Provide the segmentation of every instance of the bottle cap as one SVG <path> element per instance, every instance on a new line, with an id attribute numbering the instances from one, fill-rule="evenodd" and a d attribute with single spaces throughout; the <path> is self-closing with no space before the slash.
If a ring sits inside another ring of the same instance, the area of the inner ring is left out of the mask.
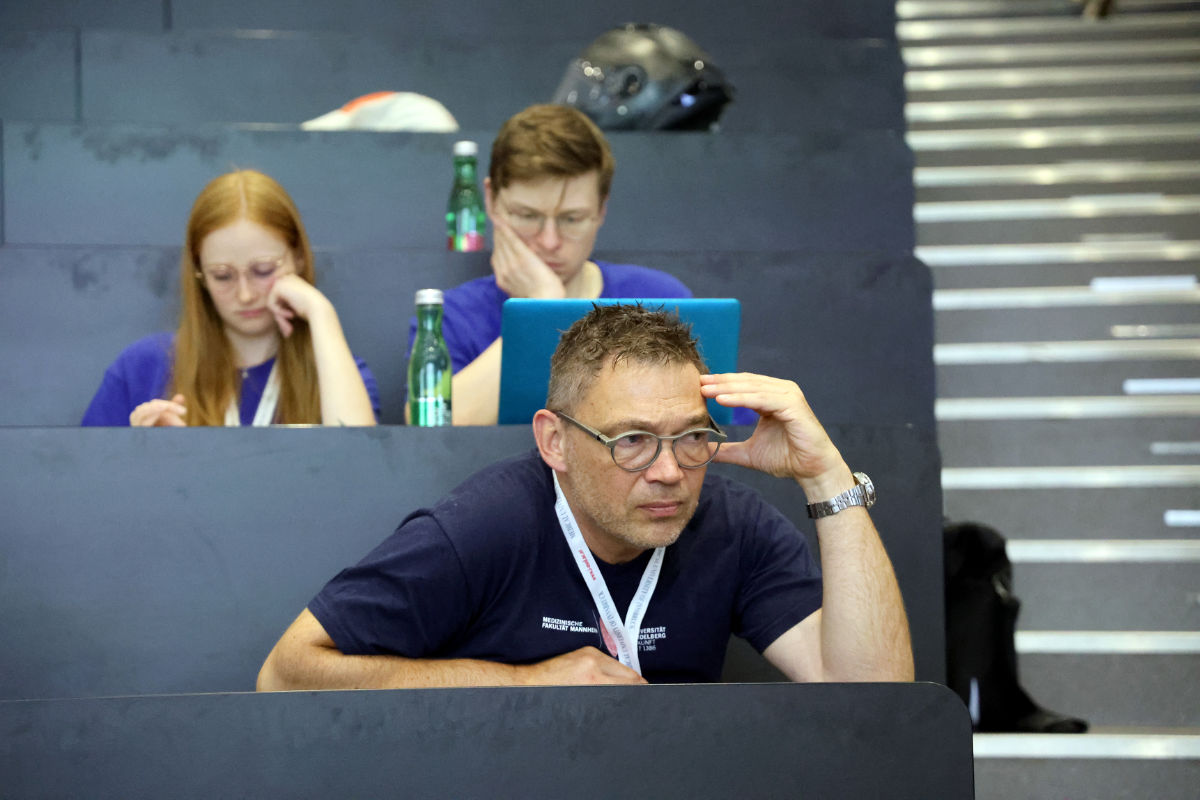
<path id="1" fill-rule="evenodd" d="M 443 305 L 443 292 L 439 289 L 421 289 L 416 292 L 415 299 L 416 305 Z"/>
<path id="2" fill-rule="evenodd" d="M 454 156 L 476 156 L 478 151 L 476 142 L 468 140 L 462 140 L 454 143 L 453 148 L 453 152 Z"/>

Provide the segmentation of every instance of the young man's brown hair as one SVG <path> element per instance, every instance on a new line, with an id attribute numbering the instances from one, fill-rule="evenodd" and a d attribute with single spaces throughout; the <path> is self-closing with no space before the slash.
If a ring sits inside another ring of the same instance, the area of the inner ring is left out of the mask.
<path id="1" fill-rule="evenodd" d="M 596 170 L 601 204 L 607 199 L 616 163 L 608 144 L 599 128 L 583 113 L 568 106 L 545 104 L 532 106 L 516 114 L 504 123 L 493 142 L 489 170 L 491 192 L 497 192 L 514 182 L 527 182 L 549 177 L 570 178 Z"/>

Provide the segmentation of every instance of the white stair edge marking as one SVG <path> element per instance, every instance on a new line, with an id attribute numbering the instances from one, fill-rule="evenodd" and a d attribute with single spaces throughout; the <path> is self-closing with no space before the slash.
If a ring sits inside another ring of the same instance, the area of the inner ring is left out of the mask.
<path id="1" fill-rule="evenodd" d="M 1088 286 L 1049 286 L 967 289 L 940 289 L 933 292 L 933 307 L 935 311 L 1011 309 L 1035 309 L 1080 307 L 1150 305 L 1175 305 L 1200 304 L 1200 289 L 1180 289 L 1166 286 L 1158 287 L 1152 283 L 1145 288 L 1109 289 L 1098 291 Z M 1194 276 L 1178 276 L 1187 279 Z"/>
<path id="2" fill-rule="evenodd" d="M 1192 215 L 1200 213 L 1200 195 L 1167 196 L 1156 194 L 1126 194 L 1070 198 L 917 202 L 912 213 L 916 222 L 925 224 L 1001 220 L 1079 219 L 1134 216 L 1142 217 Z"/>
<path id="3" fill-rule="evenodd" d="M 1114 340 L 959 343 L 934 344 L 934 361 L 936 365 L 1047 363 L 1147 360 L 1192 360 L 1200 358 L 1200 339 L 1160 339 L 1152 340 Z"/>
<path id="4" fill-rule="evenodd" d="M 1037 88 L 1051 86 L 1084 86 L 1098 84 L 1108 87 L 1114 84 L 1133 82 L 1138 83 L 1168 80 L 1191 81 L 1200 76 L 1200 65 L 1186 62 L 1160 62 L 1139 64 L 1094 64 L 1083 66 L 1052 66 L 911 70 L 906 71 L 904 78 L 905 87 L 910 92 L 933 92 L 975 89 Z"/>
<path id="5" fill-rule="evenodd" d="M 1168 527 L 1200 527 L 1200 509 L 1169 509 L 1164 512 L 1164 525 Z"/>
<path id="6" fill-rule="evenodd" d="M 1123 392 L 1128 395 L 1164 395 L 1168 394 L 1187 395 L 1200 394 L 1200 378 L 1137 378 L 1123 380 Z"/>
<path id="7" fill-rule="evenodd" d="M 1027 654 L 1119 654 L 1188 655 L 1200 654 L 1200 632 L 1186 631 L 1016 631 L 1015 644 L 1017 652 Z"/>
<path id="8" fill-rule="evenodd" d="M 943 468 L 941 475 L 942 490 L 1075 489 L 1122 489 L 1200 487 L 1200 465 L 1145 466 L 1014 467 L 993 467 Z"/>
<path id="9" fill-rule="evenodd" d="M 1200 399 L 1187 396 L 1052 396 L 1046 397 L 939 398 L 935 400 L 935 417 L 938 422 L 1004 420 L 1069 420 L 1135 418 L 1164 418 L 1200 416 Z"/>
<path id="10" fill-rule="evenodd" d="M 1171 161 L 1151 162 L 1136 160 L 1097 159 L 1080 161 L 1040 164 L 915 167 L 914 172 L 914 183 L 919 188 L 989 185 L 1053 185 L 1067 183 L 1110 182 L 1129 182 L 1141 180 L 1176 180 L 1200 176 L 1200 162 L 1188 161 Z"/>
<path id="11" fill-rule="evenodd" d="M 1084 36 L 1089 32 L 1076 15 L 1063 17 L 998 18 L 988 19 L 897 21 L 896 34 L 901 43 L 934 40 L 945 38 L 991 38 L 1026 35 L 1053 37 Z M 1132 15 L 1118 14 L 1104 21 L 1105 27 L 1114 33 L 1124 30 L 1161 30 L 1172 35 L 1178 35 L 1181 27 L 1197 28 L 1200 22 L 1195 14 L 1185 12 Z"/>
<path id="12" fill-rule="evenodd" d="M 1064 564 L 1190 562 L 1200 562 L 1200 540 L 1153 539 L 1149 540 L 1009 540 L 1006 544 L 1007 554 L 1013 563 L 1041 563 Z"/>
<path id="13" fill-rule="evenodd" d="M 1186 291 L 1195 289 L 1198 283 L 1196 275 L 1186 275 L 1128 276 L 1099 276 L 1092 278 L 1089 284 L 1089 288 L 1096 292 L 1157 291 Z"/>
<path id="14" fill-rule="evenodd" d="M 1186 734 L 1101 734 L 1095 733 L 1073 734 L 995 734 L 973 733 L 973 749 L 975 758 L 1018 759 L 1118 759 L 1143 760 L 1190 760 L 1200 758 L 1200 735 Z"/>
<path id="15" fill-rule="evenodd" d="M 986 244 L 919 246 L 914 250 L 915 255 L 931 267 L 975 267 L 1005 265 L 1073 264 L 1121 261 L 1187 261 L 1200 259 L 1200 240 L 1179 241 L 1158 240 L 1154 241 L 1136 241 L 1035 243 L 1031 244 Z"/>

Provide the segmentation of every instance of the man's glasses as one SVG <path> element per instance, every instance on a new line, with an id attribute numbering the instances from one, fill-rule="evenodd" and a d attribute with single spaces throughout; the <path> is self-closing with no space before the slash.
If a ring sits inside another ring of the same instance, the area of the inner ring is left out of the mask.
<path id="1" fill-rule="evenodd" d="M 715 423 L 709 418 L 710 427 L 694 428 L 673 436 L 662 436 L 644 431 L 629 431 L 614 437 L 609 437 L 562 412 L 556 411 L 557 416 L 580 428 L 609 449 L 614 463 L 623 470 L 635 472 L 647 469 L 656 461 L 661 452 L 664 440 L 671 442 L 673 455 L 681 468 L 694 469 L 704 466 L 714 458 L 720 446 L 728 438 L 725 433 L 716 428 Z"/>
<path id="2" fill-rule="evenodd" d="M 578 240 L 585 238 L 590 232 L 599 214 L 574 211 L 555 216 L 553 220 L 558 235 L 565 239 Z M 514 210 L 505 205 L 503 207 L 507 221 L 514 231 L 523 236 L 532 237 L 537 236 L 543 229 L 547 222 L 548 216 L 526 208 Z"/>
<path id="3" fill-rule="evenodd" d="M 274 279 L 286 260 L 287 253 L 272 259 L 260 259 L 252 262 L 244 273 L 240 272 L 231 265 L 225 264 L 216 264 L 205 267 L 201 273 L 211 292 L 222 294 L 232 293 L 240 284 L 240 276 L 244 274 L 251 283 L 263 289 Z"/>

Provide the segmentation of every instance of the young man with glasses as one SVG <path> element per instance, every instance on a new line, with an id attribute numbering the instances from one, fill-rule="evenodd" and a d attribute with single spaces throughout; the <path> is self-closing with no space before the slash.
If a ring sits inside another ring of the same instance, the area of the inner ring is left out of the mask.
<path id="1" fill-rule="evenodd" d="M 494 245 L 491 261 L 493 275 L 471 281 L 445 292 L 443 330 L 453 364 L 454 424 L 493 424 L 497 422 L 501 352 L 500 328 L 502 303 L 506 298 L 691 297 L 691 292 L 676 277 L 644 267 L 590 260 L 596 239 L 604 219 L 615 163 L 608 144 L 598 127 L 584 114 L 566 106 L 536 105 L 519 112 L 502 126 L 493 144 L 484 195 L 493 230 Z M 410 329 L 410 345 L 415 332 L 415 319 Z"/>
<path id="2" fill-rule="evenodd" d="M 906 616 L 889 560 L 867 512 L 875 493 L 867 476 L 850 471 L 794 383 L 749 373 L 708 375 L 687 327 L 671 315 L 631 305 L 598 306 L 564 334 L 553 359 L 547 404 L 532 421 L 538 452 L 500 462 L 478 473 L 432 508 L 416 511 L 360 564 L 339 574 L 314 599 L 276 645 L 259 675 L 259 689 L 677 682 L 718 681 L 730 634 L 744 637 L 792 680 L 912 680 L 913 666 Z M 820 544 L 820 570 L 797 528 L 747 487 L 705 470 L 714 459 L 796 481 L 809 501 Z M 708 416 L 705 399 L 753 408 L 762 418 L 749 440 L 730 444 Z"/>

